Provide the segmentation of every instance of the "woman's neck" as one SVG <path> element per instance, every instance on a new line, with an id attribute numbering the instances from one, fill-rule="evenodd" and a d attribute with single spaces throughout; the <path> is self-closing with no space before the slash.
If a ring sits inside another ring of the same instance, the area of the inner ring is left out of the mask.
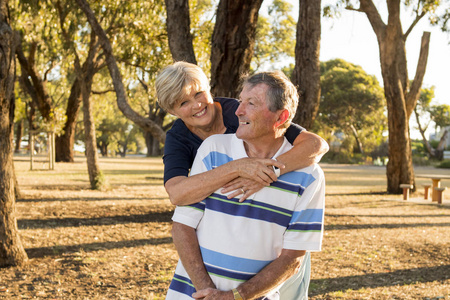
<path id="1" fill-rule="evenodd" d="M 211 123 L 205 126 L 199 127 L 187 126 L 190 131 L 199 137 L 203 140 L 204 140 L 208 137 L 215 134 L 222 134 L 226 132 L 226 127 L 224 124 L 221 104 L 215 101 L 214 106 L 215 111 L 214 113 L 214 117 Z"/>

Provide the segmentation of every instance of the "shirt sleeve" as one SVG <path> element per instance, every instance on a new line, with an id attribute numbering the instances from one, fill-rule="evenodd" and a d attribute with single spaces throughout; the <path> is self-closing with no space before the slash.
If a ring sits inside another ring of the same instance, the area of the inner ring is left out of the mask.
<path id="1" fill-rule="evenodd" d="M 325 181 L 323 172 L 317 165 L 313 165 L 314 170 L 311 174 L 310 184 L 304 187 L 301 187 L 301 191 L 297 199 L 296 207 L 284 236 L 283 248 L 287 249 L 313 251 L 320 251 L 322 243 L 324 226 L 323 222 L 324 218 L 325 198 Z"/>
<path id="2" fill-rule="evenodd" d="M 178 136 L 170 133 L 170 130 L 167 134 L 164 149 L 164 154 L 163 158 L 164 166 L 164 184 L 170 179 L 177 176 L 188 176 L 191 166 L 193 159 L 192 154 L 194 151 L 191 144 L 178 137 Z"/>
<path id="3" fill-rule="evenodd" d="M 291 123 L 291 124 L 287 129 L 285 133 L 285 136 L 287 140 L 288 140 L 290 144 L 293 144 L 298 135 L 303 131 L 306 130 L 306 129 L 294 123 Z"/>
<path id="4" fill-rule="evenodd" d="M 202 202 L 196 203 L 190 205 L 184 206 L 177 206 L 173 215 L 172 220 L 179 223 L 183 224 L 196 229 L 203 216 L 205 207 L 205 203 L 203 200 Z M 191 172 L 191 176 L 205 172 L 209 170 L 207 165 L 204 162 L 204 158 L 209 151 L 208 150 L 209 142 L 205 140 L 199 148 L 195 159 L 192 166 Z"/>

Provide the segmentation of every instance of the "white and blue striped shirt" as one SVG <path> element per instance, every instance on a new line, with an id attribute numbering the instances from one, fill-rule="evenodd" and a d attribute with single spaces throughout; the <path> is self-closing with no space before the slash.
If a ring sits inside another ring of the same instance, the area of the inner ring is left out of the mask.
<path id="1" fill-rule="evenodd" d="M 322 242 L 325 192 L 325 182 L 323 172 L 317 164 L 303 169 L 281 175 L 277 181 L 257 192 L 240 204 L 238 198 L 228 199 L 226 195 L 220 193 L 220 189 L 202 201 L 193 205 L 177 207 L 172 220 L 195 228 L 205 266 L 214 283 L 219 290 L 229 291 L 251 278 L 279 256 L 283 249 L 314 251 L 320 251 Z M 214 135 L 204 141 L 199 149 L 191 171 L 192 175 L 202 173 L 233 160 L 247 157 L 243 142 L 233 134 Z M 166 299 L 190 299 L 195 289 L 180 261 L 169 289 Z M 274 157 L 275 158 L 293 147 L 286 139 Z M 277 294 L 277 290 L 273 290 L 270 294 Z M 264 299 L 273 299 L 269 295 Z"/>

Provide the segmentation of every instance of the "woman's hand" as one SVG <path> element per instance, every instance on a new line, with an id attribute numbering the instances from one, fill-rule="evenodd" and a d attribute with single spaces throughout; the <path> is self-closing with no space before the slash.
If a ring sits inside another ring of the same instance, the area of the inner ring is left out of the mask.
<path id="1" fill-rule="evenodd" d="M 271 159 L 249 158 L 243 158 L 231 162 L 235 165 L 233 167 L 237 169 L 239 176 L 243 178 L 247 178 L 260 183 L 262 185 L 267 186 L 278 179 L 274 172 L 272 166 L 275 166 L 281 169 L 285 168 L 284 164 L 275 160 Z"/>
<path id="2" fill-rule="evenodd" d="M 229 199 L 242 195 L 239 199 L 239 202 L 243 202 L 251 195 L 257 192 L 269 184 L 262 184 L 259 182 L 249 179 L 240 177 L 235 179 L 228 183 L 222 188 L 221 193 L 225 194 L 229 192 L 234 191 L 226 197 Z"/>

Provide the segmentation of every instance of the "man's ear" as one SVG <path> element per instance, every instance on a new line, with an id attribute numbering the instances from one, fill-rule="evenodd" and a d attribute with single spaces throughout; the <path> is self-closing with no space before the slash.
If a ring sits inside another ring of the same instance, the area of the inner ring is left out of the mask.
<path id="1" fill-rule="evenodd" d="M 279 127 L 285 123 L 288 119 L 290 115 L 288 110 L 286 109 L 285 109 L 281 111 L 277 120 L 274 125 L 274 126 L 278 128 Z"/>

